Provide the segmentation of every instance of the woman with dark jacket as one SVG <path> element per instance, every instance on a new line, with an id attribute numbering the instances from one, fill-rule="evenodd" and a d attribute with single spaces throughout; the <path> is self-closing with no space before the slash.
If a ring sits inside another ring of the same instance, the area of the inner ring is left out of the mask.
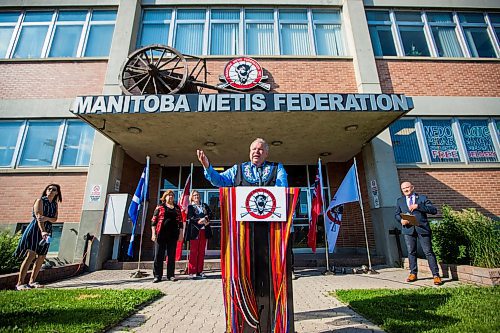
<path id="1" fill-rule="evenodd" d="M 180 207 L 174 203 L 174 191 L 168 190 L 162 195 L 161 204 L 157 206 L 154 212 L 151 224 L 152 230 L 152 239 L 155 243 L 155 252 L 153 273 L 154 277 L 153 283 L 161 282 L 163 271 L 163 262 L 165 259 L 165 251 L 167 251 L 168 260 L 167 267 L 167 279 L 170 281 L 177 281 L 174 275 L 175 265 L 176 246 L 178 240 L 182 240 L 182 231 L 183 225 Z"/>
<path id="2" fill-rule="evenodd" d="M 190 241 L 190 247 L 188 271 L 190 278 L 198 277 L 205 278 L 203 271 L 206 245 L 208 239 L 212 238 L 212 232 L 210 224 L 210 220 L 211 212 L 208 206 L 200 201 L 200 195 L 198 191 L 194 190 L 190 196 L 190 205 L 188 206 L 187 219 L 187 224 L 186 241 Z"/>

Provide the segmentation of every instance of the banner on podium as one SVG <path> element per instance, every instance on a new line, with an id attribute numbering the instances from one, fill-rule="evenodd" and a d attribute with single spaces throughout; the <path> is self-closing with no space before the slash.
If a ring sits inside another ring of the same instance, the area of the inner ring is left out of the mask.
<path id="1" fill-rule="evenodd" d="M 282 187 L 236 187 L 236 213 L 238 221 L 265 222 L 285 222 L 287 218 L 286 213 L 286 188 Z"/>

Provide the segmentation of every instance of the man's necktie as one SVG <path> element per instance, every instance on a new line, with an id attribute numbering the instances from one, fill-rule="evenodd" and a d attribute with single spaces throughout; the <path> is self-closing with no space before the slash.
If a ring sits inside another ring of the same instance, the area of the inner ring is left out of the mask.
<path id="1" fill-rule="evenodd" d="M 409 198 L 409 206 L 413 205 L 413 196 L 412 194 Z"/>

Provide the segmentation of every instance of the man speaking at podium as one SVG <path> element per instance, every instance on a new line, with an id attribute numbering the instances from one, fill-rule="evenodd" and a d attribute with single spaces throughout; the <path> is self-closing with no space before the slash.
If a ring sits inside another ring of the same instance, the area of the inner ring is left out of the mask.
<path id="1" fill-rule="evenodd" d="M 250 161 L 238 164 L 221 173 L 214 170 L 203 150 L 197 150 L 197 156 L 204 169 L 204 174 L 207 180 L 217 187 L 256 186 L 275 186 L 288 187 L 287 174 L 282 164 L 266 161 L 269 151 L 269 147 L 265 140 L 257 138 L 250 144 Z M 250 264 L 252 283 L 255 294 L 259 316 L 258 332 L 271 332 L 271 324 L 274 314 L 274 294 L 271 278 L 270 241 L 270 232 L 269 223 L 261 222 L 251 223 L 251 234 L 250 239 L 251 253 Z M 290 281 L 286 292 L 288 303 L 287 310 L 291 319 L 291 326 L 293 330 L 293 295 Z M 286 276 L 291 280 L 291 244 L 288 245 L 286 254 L 287 268 Z M 245 327 L 242 331 L 247 332 L 256 331 Z"/>
<path id="2" fill-rule="evenodd" d="M 266 162 L 269 151 L 269 146 L 262 138 L 256 138 L 250 146 L 250 161 L 235 165 L 221 174 L 214 170 L 203 150 L 197 150 L 198 159 L 204 168 L 204 174 L 207 180 L 211 182 L 213 186 L 222 187 L 247 186 L 274 186 L 287 187 L 287 173 L 281 163 Z"/>

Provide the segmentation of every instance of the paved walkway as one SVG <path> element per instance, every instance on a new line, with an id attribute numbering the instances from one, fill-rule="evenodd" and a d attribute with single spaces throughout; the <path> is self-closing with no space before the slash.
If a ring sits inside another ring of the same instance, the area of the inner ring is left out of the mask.
<path id="1" fill-rule="evenodd" d="M 207 273 L 208 278 L 203 280 L 190 280 L 185 276 L 179 275 L 179 281 L 175 282 L 163 281 L 153 285 L 151 276 L 140 278 L 130 278 L 132 271 L 102 270 L 48 285 L 53 288 L 159 288 L 166 295 L 147 305 L 108 332 L 173 332 L 220 333 L 224 332 L 224 313 L 220 272 Z M 319 271 L 314 269 L 297 270 L 298 279 L 293 281 L 295 321 L 295 329 L 297 333 L 328 332 L 354 333 L 383 332 L 380 328 L 369 322 L 333 297 L 327 295 L 329 291 L 337 289 L 384 288 L 398 289 L 403 288 L 415 288 L 432 285 L 432 278 L 423 276 L 415 283 L 410 284 L 403 282 L 407 275 L 407 271 L 395 268 L 380 268 L 377 275 L 358 274 L 321 275 Z M 457 285 L 459 283 L 445 280 L 447 286 Z"/>

